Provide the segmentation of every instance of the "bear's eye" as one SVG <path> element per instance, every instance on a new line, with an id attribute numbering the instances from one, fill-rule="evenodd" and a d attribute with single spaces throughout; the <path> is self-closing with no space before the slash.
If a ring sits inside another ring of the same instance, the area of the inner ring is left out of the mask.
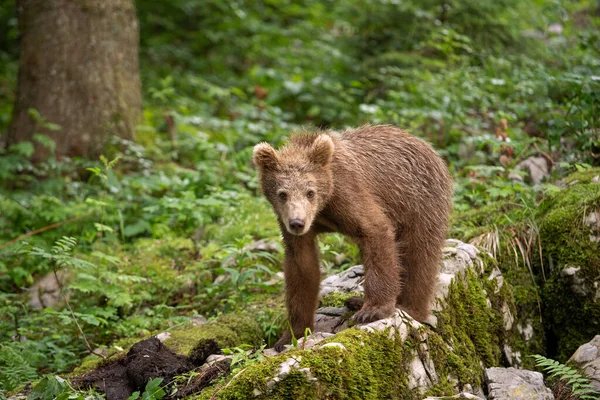
<path id="1" fill-rule="evenodd" d="M 309 190 L 306 195 L 308 199 L 313 199 L 315 195 L 315 192 L 313 190 Z"/>
<path id="2" fill-rule="evenodd" d="M 278 195 L 279 199 L 283 201 L 287 200 L 287 194 L 285 192 L 282 192 L 278 193 Z"/>

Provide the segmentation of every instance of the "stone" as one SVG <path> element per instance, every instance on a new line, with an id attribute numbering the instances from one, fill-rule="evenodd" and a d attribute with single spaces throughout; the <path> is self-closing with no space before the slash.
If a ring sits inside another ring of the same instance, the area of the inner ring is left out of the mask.
<path id="1" fill-rule="evenodd" d="M 234 356 L 230 355 L 212 354 L 207 357 L 206 362 L 207 364 L 212 365 L 220 361 L 228 359 L 230 360 L 234 358 L 232 357 Z"/>
<path id="2" fill-rule="evenodd" d="M 510 345 L 506 344 L 505 343 L 502 350 L 505 357 L 509 364 L 509 365 L 514 366 L 520 366 L 522 361 L 521 357 L 521 353 L 518 351 L 514 351 Z"/>
<path id="3" fill-rule="evenodd" d="M 466 392 L 462 392 L 458 394 L 453 396 L 435 397 L 427 397 L 423 400 L 436 400 L 457 399 L 474 399 L 485 400 L 485 398 Z"/>
<path id="4" fill-rule="evenodd" d="M 585 296 L 589 295 L 589 289 L 587 288 L 585 279 L 581 275 L 581 266 L 565 266 L 563 270 L 560 273 L 561 277 L 569 282 L 571 291 L 576 295 Z"/>
<path id="5" fill-rule="evenodd" d="M 346 270 L 339 274 L 333 275 L 326 278 L 321 285 L 320 295 L 324 296 L 330 293 L 337 292 L 349 293 L 352 292 L 363 292 L 364 290 L 363 286 L 364 278 L 364 267 L 361 265 L 357 265 Z"/>
<path id="6" fill-rule="evenodd" d="M 317 332 L 309 335 L 305 338 L 298 338 L 298 348 L 309 348 L 313 347 L 317 344 L 330 337 L 334 336 L 334 333 L 321 332 Z"/>
<path id="7" fill-rule="evenodd" d="M 548 33 L 556 35 L 560 35 L 562 34 L 564 29 L 562 25 L 558 23 L 553 23 L 549 25 L 547 29 Z"/>
<path id="8" fill-rule="evenodd" d="M 163 342 L 171 337 L 171 333 L 169 332 L 164 332 L 160 333 L 155 336 L 159 341 Z"/>
<path id="9" fill-rule="evenodd" d="M 583 372 L 586 376 L 590 378 L 592 386 L 600 391 L 600 335 L 596 335 L 591 341 L 580 346 L 571 357 L 570 361 L 574 362 Z"/>
<path id="10" fill-rule="evenodd" d="M 194 326 L 200 326 L 205 324 L 209 321 L 204 316 L 200 315 L 195 315 L 191 317 L 191 325 Z"/>
<path id="11" fill-rule="evenodd" d="M 534 157 L 530 157 L 520 162 L 515 166 L 514 171 L 509 174 L 509 178 L 516 181 L 525 182 L 533 184 L 539 184 L 543 181 L 549 179 L 550 175 L 550 165 L 544 156 L 535 156 Z M 524 171 L 527 177 L 523 178 L 517 171 Z"/>
<path id="12" fill-rule="evenodd" d="M 528 400 L 553 400 L 554 396 L 551 390 L 546 387 L 541 373 L 532 371 L 513 368 L 498 368 L 494 367 L 485 369 L 485 377 L 488 388 L 488 400 L 515 400 L 519 399 Z"/>
<path id="13" fill-rule="evenodd" d="M 29 289 L 29 307 L 40 310 L 46 308 L 52 308 L 58 310 L 64 307 L 65 303 L 60 292 L 60 287 L 53 272 L 47 274 L 32 285 Z M 64 286 L 70 278 L 70 273 L 63 271 L 58 271 L 56 274 L 61 285 Z M 69 296 L 67 291 L 66 295 L 68 300 Z"/>
<path id="14" fill-rule="evenodd" d="M 531 319 L 527 319 L 524 325 L 520 323 L 517 324 L 517 331 L 522 335 L 523 339 L 527 342 L 531 340 L 534 334 L 534 331 Z"/>
<path id="15" fill-rule="evenodd" d="M 321 314 L 328 316 L 341 316 L 350 311 L 349 310 L 349 309 L 345 307 L 322 307 L 318 309 L 317 309 L 316 313 Z"/>
<path id="16" fill-rule="evenodd" d="M 267 387 L 270 391 L 274 386 L 288 375 L 294 370 L 302 373 L 309 382 L 313 382 L 317 380 L 314 378 L 309 368 L 300 368 L 300 362 L 303 356 L 294 356 L 287 359 L 279 365 L 279 372 L 271 379 L 267 383 Z"/>

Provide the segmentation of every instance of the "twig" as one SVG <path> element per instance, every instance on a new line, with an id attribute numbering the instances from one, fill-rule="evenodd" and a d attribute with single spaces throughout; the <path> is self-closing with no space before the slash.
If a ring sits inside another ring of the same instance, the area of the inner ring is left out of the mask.
<path id="1" fill-rule="evenodd" d="M 29 232 L 1 245 L 0 246 L 0 250 L 1 250 L 21 240 L 26 238 L 46 231 L 52 229 L 56 228 L 64 224 L 75 221 L 88 216 L 94 212 L 93 210 L 89 212 L 79 216 L 73 217 L 64 221 L 58 222 L 38 229 L 34 231 Z"/>
<path id="2" fill-rule="evenodd" d="M 534 141 L 533 145 L 538 152 L 550 163 L 550 167 L 552 167 L 555 163 L 552 157 L 547 153 L 539 149 L 539 148 L 535 142 Z"/>
<path id="3" fill-rule="evenodd" d="M 90 353 L 101 357 L 101 358 L 105 359 L 107 358 L 103 355 L 94 351 L 88 341 L 85 334 L 80 326 L 76 317 L 70 305 L 70 304 L 63 291 L 62 285 L 58 277 L 57 273 L 56 268 L 53 268 L 53 273 L 57 283 L 61 295 L 66 304 L 77 327 L 82 336 L 87 348 Z"/>
<path id="4" fill-rule="evenodd" d="M 232 378 L 226 385 L 222 387 L 217 389 L 213 395 L 214 396 L 211 396 L 210 400 L 216 400 L 219 393 L 220 392 L 225 389 L 239 376 L 248 368 L 246 367 L 241 370 L 234 376 Z"/>

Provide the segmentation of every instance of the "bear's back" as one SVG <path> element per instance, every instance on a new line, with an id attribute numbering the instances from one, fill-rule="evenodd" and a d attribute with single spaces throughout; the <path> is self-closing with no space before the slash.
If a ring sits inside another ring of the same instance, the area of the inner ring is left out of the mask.
<path id="1" fill-rule="evenodd" d="M 333 169 L 335 183 L 336 168 L 344 170 L 344 180 L 350 177 L 374 195 L 387 209 L 403 215 L 409 214 L 422 215 L 426 212 L 436 212 L 436 207 L 440 211 L 449 209 L 452 192 L 452 181 L 446 164 L 428 143 L 396 127 L 389 125 L 378 125 L 374 126 L 366 126 L 332 135 L 336 144 Z"/>

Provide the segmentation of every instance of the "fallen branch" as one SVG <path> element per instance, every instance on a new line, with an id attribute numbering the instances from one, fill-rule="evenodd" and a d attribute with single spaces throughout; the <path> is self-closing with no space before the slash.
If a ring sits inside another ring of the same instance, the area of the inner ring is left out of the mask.
<path id="1" fill-rule="evenodd" d="M 0 250 L 1 250 L 19 241 L 28 237 L 33 236 L 38 234 L 58 227 L 64 224 L 78 220 L 91 215 L 94 211 L 89 212 L 79 216 L 73 217 L 64 221 L 58 222 L 38 229 L 27 233 L 1 245 L 0 246 Z"/>

